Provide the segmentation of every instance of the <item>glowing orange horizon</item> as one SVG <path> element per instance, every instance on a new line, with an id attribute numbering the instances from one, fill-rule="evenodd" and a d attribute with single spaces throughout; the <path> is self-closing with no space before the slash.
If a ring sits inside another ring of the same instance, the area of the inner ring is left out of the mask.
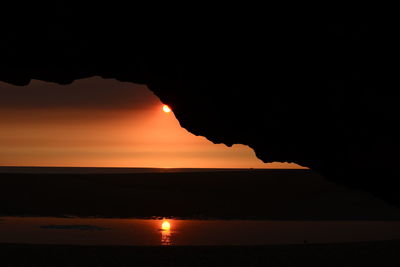
<path id="1" fill-rule="evenodd" d="M 120 82 L 98 78 L 91 78 L 75 81 L 72 85 L 64 86 L 36 81 L 32 81 L 28 86 L 22 87 L 13 86 L 0 82 L 0 96 L 3 91 L 13 95 L 9 97 L 11 102 L 22 101 L 19 106 L 0 106 L 0 166 L 36 166 L 81 167 L 117 167 L 190 168 L 303 168 L 299 165 L 286 163 L 274 163 L 266 164 L 257 158 L 253 150 L 244 145 L 235 145 L 228 147 L 223 144 L 214 144 L 202 136 L 196 136 L 181 127 L 171 108 L 161 102 L 146 86 Z M 87 106 L 85 102 L 73 102 L 80 100 L 69 99 L 71 86 L 76 94 L 84 88 L 90 98 L 97 97 L 96 91 L 100 90 L 102 98 L 92 102 L 92 106 Z M 39 95 L 47 95 L 39 101 L 45 101 L 49 96 L 51 103 L 44 102 L 40 105 L 30 98 L 20 98 L 34 90 Z M 64 94 L 66 98 L 60 98 L 58 94 Z M 133 100 L 120 103 L 124 99 Z M 112 101 L 117 102 L 111 106 Z"/>

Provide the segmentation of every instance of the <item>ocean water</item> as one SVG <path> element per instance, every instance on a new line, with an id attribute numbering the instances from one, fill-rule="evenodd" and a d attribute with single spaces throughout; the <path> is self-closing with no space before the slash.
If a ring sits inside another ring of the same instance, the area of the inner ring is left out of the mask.
<path id="1" fill-rule="evenodd" d="M 47 217 L 0 217 L 0 243 L 58 244 L 79 245 L 129 245 L 150 246 L 173 245 L 179 246 L 196 245 L 204 246 L 225 245 L 258 245 L 281 244 L 321 243 L 333 243 L 400 239 L 400 222 L 394 221 L 273 221 L 251 220 L 190 220 L 168 219 L 129 219 L 107 218 L 69 218 Z"/>

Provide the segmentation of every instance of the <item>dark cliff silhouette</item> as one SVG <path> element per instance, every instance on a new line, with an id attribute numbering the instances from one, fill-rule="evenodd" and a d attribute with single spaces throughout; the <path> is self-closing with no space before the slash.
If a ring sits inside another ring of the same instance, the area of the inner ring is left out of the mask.
<path id="1" fill-rule="evenodd" d="M 62 6 L 57 8 L 30 11 L 29 17 L 24 13 L 14 11 L 15 19 L 2 26 L 0 49 L 0 80 L 17 85 L 26 85 L 32 79 L 68 84 L 77 79 L 96 75 L 136 83 L 144 83 L 166 104 L 171 106 L 182 127 L 197 135 L 201 135 L 216 143 L 231 145 L 237 143 L 249 145 L 264 162 L 283 161 L 295 162 L 319 172 L 332 181 L 354 188 L 366 190 L 386 200 L 399 205 L 398 185 L 399 133 L 396 129 L 398 122 L 398 98 L 394 95 L 398 82 L 394 65 L 397 61 L 397 30 L 394 26 L 375 24 L 302 24 L 298 18 L 280 20 L 260 14 L 244 17 L 219 13 L 215 17 L 204 13 L 199 16 L 190 13 L 178 18 L 171 14 L 164 19 L 157 14 L 143 14 L 138 9 L 114 8 L 87 9 Z"/>

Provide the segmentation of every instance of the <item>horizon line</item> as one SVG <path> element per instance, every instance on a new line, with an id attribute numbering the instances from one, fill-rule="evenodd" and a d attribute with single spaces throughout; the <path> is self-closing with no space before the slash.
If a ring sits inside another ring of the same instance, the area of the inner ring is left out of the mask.
<path id="1" fill-rule="evenodd" d="M 236 167 L 134 167 L 104 166 L 30 166 L 28 165 L 24 166 L 14 165 L 16 166 L 10 165 L 3 165 L 5 166 L 0 165 L 0 168 L 101 168 L 106 169 L 104 168 L 115 169 L 247 169 L 267 170 L 269 169 L 290 170 L 305 170 L 310 169 L 305 167 L 301 168 L 254 168 L 250 167 L 246 168 L 242 167 L 234 168 Z"/>

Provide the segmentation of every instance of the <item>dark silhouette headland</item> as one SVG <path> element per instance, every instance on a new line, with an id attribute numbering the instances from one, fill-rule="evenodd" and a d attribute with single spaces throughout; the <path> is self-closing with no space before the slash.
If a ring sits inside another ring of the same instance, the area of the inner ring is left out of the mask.
<path id="1" fill-rule="evenodd" d="M 367 220 L 372 221 L 393 221 L 400 220 L 400 209 L 362 191 L 353 190 L 333 184 L 311 170 L 276 169 L 272 170 L 255 169 L 251 171 L 245 170 L 219 169 L 172 169 L 86 168 L 44 168 L 0 167 L 0 187 L 3 191 L 0 195 L 0 216 L 63 216 L 133 218 L 171 217 L 189 219 L 249 219 L 258 220 L 353 221 Z"/>

